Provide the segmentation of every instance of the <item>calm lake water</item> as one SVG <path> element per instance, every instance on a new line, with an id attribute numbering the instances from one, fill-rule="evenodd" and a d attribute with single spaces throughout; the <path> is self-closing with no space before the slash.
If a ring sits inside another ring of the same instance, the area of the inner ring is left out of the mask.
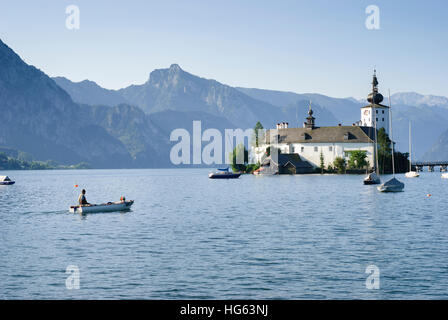
<path id="1" fill-rule="evenodd" d="M 447 210 L 448 180 L 440 179 L 440 173 L 423 173 L 419 179 L 407 179 L 399 174 L 399 179 L 406 183 L 405 192 L 396 194 L 381 194 L 372 186 L 362 186 L 362 176 L 315 175 L 260 177 L 248 175 L 236 180 L 211 180 L 207 178 L 208 169 L 168 169 L 160 170 L 3 171 L 18 182 L 12 186 L 0 186 L 0 299 L 57 299 L 113 299 L 132 298 L 155 299 L 327 299 L 431 299 L 448 297 L 448 215 Z M 75 204 L 81 188 L 86 188 L 88 202 L 95 203 L 118 200 L 123 195 L 136 201 L 130 212 L 81 215 L 68 213 L 68 205 Z M 366 266 L 374 264 L 380 269 L 380 290 L 366 289 Z M 80 271 L 80 290 L 66 289 L 67 265 L 76 265 Z"/>

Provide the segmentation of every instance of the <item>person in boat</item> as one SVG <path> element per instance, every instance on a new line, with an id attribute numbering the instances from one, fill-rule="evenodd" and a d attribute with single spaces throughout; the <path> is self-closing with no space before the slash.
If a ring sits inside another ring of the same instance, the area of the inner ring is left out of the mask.
<path id="1" fill-rule="evenodd" d="M 86 199 L 85 194 L 86 194 L 86 190 L 84 188 L 81 192 L 81 193 L 78 199 L 79 205 L 89 205 L 89 204 Z"/>

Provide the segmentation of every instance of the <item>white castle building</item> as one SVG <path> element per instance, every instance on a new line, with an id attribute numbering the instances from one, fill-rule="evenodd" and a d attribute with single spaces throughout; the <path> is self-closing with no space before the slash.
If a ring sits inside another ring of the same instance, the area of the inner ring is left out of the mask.
<path id="1" fill-rule="evenodd" d="M 281 173 L 283 167 L 286 173 L 304 173 L 321 166 L 321 155 L 326 168 L 333 163 L 338 156 L 349 160 L 351 150 L 362 150 L 366 152 L 369 167 L 373 168 L 375 162 L 374 153 L 375 127 L 385 129 L 388 134 L 389 122 L 389 107 L 381 104 L 383 97 L 378 91 L 378 82 L 375 71 L 373 77 L 372 90 L 367 99 L 370 104 L 361 108 L 361 119 L 358 123 L 351 126 L 342 126 L 316 127 L 310 102 L 307 119 L 302 128 L 290 128 L 286 122 L 278 124 L 276 129 L 267 130 L 263 144 L 253 150 L 256 161 L 262 163 L 266 160 L 266 151 L 268 147 L 278 148 L 281 152 L 282 156 L 277 159 L 275 165 Z M 273 164 L 263 163 L 268 166 Z M 273 161 L 267 158 L 267 162 Z"/>
<path id="2" fill-rule="evenodd" d="M 369 94 L 367 100 L 370 104 L 365 106 L 361 108 L 361 119 L 358 125 L 368 127 L 375 127 L 375 121 L 377 129 L 384 128 L 387 134 L 389 134 L 389 107 L 380 103 L 383 101 L 383 97 L 378 91 L 378 81 L 376 75 L 376 69 L 374 72 L 372 84 L 372 93 Z"/>

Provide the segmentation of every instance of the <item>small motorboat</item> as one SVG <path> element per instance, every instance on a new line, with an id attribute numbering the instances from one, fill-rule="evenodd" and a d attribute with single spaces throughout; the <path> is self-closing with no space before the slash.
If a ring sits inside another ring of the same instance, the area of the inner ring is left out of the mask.
<path id="1" fill-rule="evenodd" d="M 127 200 L 124 201 L 110 202 L 103 204 L 94 204 L 84 205 L 70 206 L 70 212 L 73 213 L 95 213 L 106 212 L 125 211 L 129 210 L 134 202 L 133 200 L 125 201 Z"/>
<path id="2" fill-rule="evenodd" d="M 418 172 L 416 171 L 408 171 L 410 172 L 406 172 L 405 175 L 406 178 L 415 178 L 420 176 Z"/>
<path id="3" fill-rule="evenodd" d="M 395 178 L 393 178 L 391 179 L 385 183 L 377 187 L 380 192 L 399 192 L 403 191 L 404 187 L 404 183 L 401 182 Z"/>
<path id="4" fill-rule="evenodd" d="M 13 181 L 7 176 L 0 176 L 0 185 L 11 185 L 15 184 L 15 181 Z"/>
<path id="5" fill-rule="evenodd" d="M 363 181 L 364 185 L 370 185 L 381 184 L 381 181 L 379 176 L 374 172 L 371 173 L 366 176 Z"/>
<path id="6" fill-rule="evenodd" d="M 212 179 L 235 179 L 240 177 L 241 173 L 234 173 L 229 171 L 229 168 L 224 168 L 226 169 L 217 169 L 217 171 L 209 173 L 209 178 Z"/>

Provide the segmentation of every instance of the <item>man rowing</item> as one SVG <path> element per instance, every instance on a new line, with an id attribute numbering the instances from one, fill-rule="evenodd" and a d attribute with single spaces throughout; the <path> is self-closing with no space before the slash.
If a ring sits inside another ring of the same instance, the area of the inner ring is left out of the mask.
<path id="1" fill-rule="evenodd" d="M 86 194 L 86 190 L 84 189 L 82 189 L 81 193 L 78 199 L 79 206 L 80 205 L 89 205 L 89 204 L 86 199 L 85 194 Z"/>

